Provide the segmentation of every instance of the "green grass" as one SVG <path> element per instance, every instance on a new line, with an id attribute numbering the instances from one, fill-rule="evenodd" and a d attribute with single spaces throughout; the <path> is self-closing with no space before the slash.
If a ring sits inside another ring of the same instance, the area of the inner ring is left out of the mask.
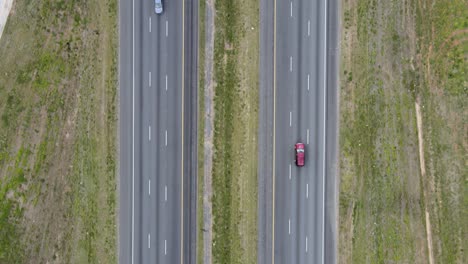
<path id="1" fill-rule="evenodd" d="M 213 196 L 212 200 L 213 208 L 213 263 L 239 263 L 241 254 L 240 247 L 239 225 L 236 218 L 239 214 L 239 207 L 238 188 L 233 181 L 235 177 L 232 172 L 234 163 L 233 150 L 234 112 L 233 105 L 237 103 L 234 93 L 238 82 L 235 52 L 238 45 L 238 39 L 234 37 L 237 29 L 236 19 L 239 15 L 239 7 L 235 5 L 238 1 L 215 1 L 216 14 L 215 27 L 214 74 L 217 85 L 215 89 L 215 115 L 214 140 L 213 183 Z M 227 43 L 233 47 L 233 51 L 225 51 L 224 47 Z"/>
<path id="2" fill-rule="evenodd" d="M 115 134 L 117 129 L 116 125 L 117 67 L 117 45 L 116 18 L 117 10 L 114 2 L 109 1 L 104 5 L 97 3 L 92 4 L 89 8 L 108 8 L 110 16 L 103 21 L 103 30 L 110 30 L 108 37 L 103 40 L 104 50 L 90 51 L 85 59 L 90 62 L 101 55 L 102 64 L 97 64 L 94 70 L 86 70 L 87 65 L 83 65 L 83 75 L 84 85 L 80 88 L 83 95 L 90 99 L 82 102 L 79 109 L 80 115 L 77 121 L 78 125 L 77 136 L 74 151 L 72 178 L 74 188 L 72 200 L 73 204 L 72 208 L 73 214 L 77 220 L 75 224 L 80 233 L 75 234 L 79 238 L 76 245 L 71 248 L 71 261 L 75 263 L 87 263 L 104 262 L 117 263 L 116 248 L 116 192 L 115 178 L 116 174 L 116 155 Z M 97 85 L 103 82 L 105 97 L 100 96 L 94 85 L 85 85 L 89 83 Z M 102 106 L 105 110 L 103 115 L 96 115 Z M 100 39 L 96 39 L 94 45 L 99 46 Z M 97 97 L 100 102 L 96 103 L 93 97 Z"/>
<path id="3" fill-rule="evenodd" d="M 239 0 L 235 1 L 217 0 L 215 4 L 216 14 L 215 23 L 214 76 L 216 84 L 215 91 L 214 151 L 213 172 L 213 263 L 255 263 L 257 259 L 257 160 L 256 155 L 257 151 L 258 91 L 258 3 Z"/>
<path id="4" fill-rule="evenodd" d="M 467 120 L 462 101 L 466 103 L 466 63 L 462 62 L 461 54 L 466 53 L 466 41 L 448 52 L 439 56 L 429 56 L 429 46 L 434 42 L 433 52 L 438 51 L 443 40 L 459 27 L 467 29 L 466 12 L 461 1 L 441 1 L 432 7 L 429 1 L 425 4 L 430 11 L 422 11 L 418 1 L 377 1 L 349 0 L 344 2 L 342 44 L 340 136 L 341 149 L 340 216 L 339 220 L 340 230 L 339 254 L 341 263 L 428 263 L 428 256 L 425 226 L 425 207 L 429 207 L 433 236 L 435 263 L 451 263 L 466 262 L 466 246 L 462 243 L 466 239 L 467 215 L 462 213 L 467 206 L 466 170 L 462 156 L 466 156 L 463 127 Z M 423 126 L 427 177 L 422 179 L 419 163 L 415 102 L 417 96 L 422 96 Z M 431 73 L 427 74 L 426 56 L 430 61 Z M 434 86 L 446 87 L 439 95 Z M 435 179 L 435 191 L 430 188 L 431 179 Z M 428 194 L 428 199 L 423 196 L 423 188 Z M 433 24 L 436 31 L 432 34 Z"/>
<path id="5" fill-rule="evenodd" d="M 0 56 L 2 60 L 0 67 L 0 176 L 0 263 L 22 263 L 26 260 L 34 260 L 38 263 L 54 262 L 65 263 L 116 263 L 115 188 L 115 154 L 117 63 L 116 0 L 88 1 L 76 0 L 70 1 L 56 0 L 36 1 L 18 0 L 15 4 L 0 42 Z"/>
<path id="6" fill-rule="evenodd" d="M 22 244 L 20 239 L 21 231 L 18 227 L 19 221 L 23 213 L 22 209 L 19 205 L 17 201 L 22 199 L 22 192 L 18 190 L 25 181 L 25 170 L 28 170 L 27 165 L 27 161 L 31 150 L 20 147 L 15 157 L 11 162 L 12 166 L 7 168 L 7 173 L 8 177 L 0 178 L 0 225 L 2 229 L 0 237 L 0 261 L 6 260 L 12 263 L 19 263 L 25 260 L 21 250 Z"/>
<path id="7" fill-rule="evenodd" d="M 419 22 L 418 35 L 420 40 L 418 44 L 421 48 L 423 57 L 424 75 L 420 90 L 422 105 L 424 105 L 423 120 L 425 127 L 424 142 L 428 177 L 432 178 L 435 185 L 428 202 L 430 206 L 430 214 L 433 219 L 433 233 L 434 239 L 439 246 L 434 247 L 434 255 L 437 262 L 444 263 L 459 263 L 468 261 L 467 246 L 466 242 L 468 226 L 468 216 L 466 212 L 468 205 L 468 189 L 466 161 L 467 152 L 466 141 L 466 126 L 468 119 L 466 112 L 466 103 L 468 99 L 468 64 L 465 59 L 468 51 L 468 13 L 466 1 L 440 1 L 424 10 L 420 6 L 417 10 L 417 18 Z"/>

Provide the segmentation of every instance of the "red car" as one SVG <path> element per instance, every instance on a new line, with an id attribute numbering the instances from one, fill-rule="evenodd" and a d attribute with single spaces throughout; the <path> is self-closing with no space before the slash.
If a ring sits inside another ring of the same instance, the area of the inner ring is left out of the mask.
<path id="1" fill-rule="evenodd" d="M 296 143 L 295 146 L 295 151 L 296 159 L 295 161 L 297 166 L 301 167 L 304 166 L 305 160 L 305 144 L 303 143 Z"/>

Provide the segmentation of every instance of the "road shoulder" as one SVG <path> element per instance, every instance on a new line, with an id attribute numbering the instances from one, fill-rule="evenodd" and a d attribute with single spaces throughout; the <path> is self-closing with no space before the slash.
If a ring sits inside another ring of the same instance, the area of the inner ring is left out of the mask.
<path id="1" fill-rule="evenodd" d="M 339 92 L 339 82 L 340 34 L 340 0 L 331 0 L 328 2 L 327 41 L 328 45 L 327 50 L 327 110 L 327 115 L 326 170 L 326 177 L 325 188 L 326 194 L 325 199 L 325 239 L 324 244 L 325 248 L 324 257 L 325 263 L 337 263 L 338 259 L 337 251 L 338 239 L 338 217 L 339 173 Z"/>
<path id="2" fill-rule="evenodd" d="M 258 246 L 258 254 L 257 263 L 272 263 L 272 232 L 273 228 L 272 223 L 273 218 L 272 207 L 273 201 L 272 178 L 273 152 L 272 148 L 273 144 L 273 109 L 274 103 L 273 92 L 274 74 L 273 70 L 274 34 L 274 2 L 267 0 L 260 0 L 260 57 L 259 80 L 259 116 L 258 139 Z"/>

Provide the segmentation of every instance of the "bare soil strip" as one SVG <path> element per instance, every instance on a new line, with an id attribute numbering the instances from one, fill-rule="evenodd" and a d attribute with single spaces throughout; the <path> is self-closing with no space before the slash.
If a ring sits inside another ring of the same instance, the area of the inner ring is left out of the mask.
<path id="1" fill-rule="evenodd" d="M 420 162 L 421 176 L 424 182 L 427 181 L 427 177 L 425 167 L 423 139 L 423 130 L 422 117 L 420 105 L 420 99 L 418 96 L 415 104 L 417 123 L 418 134 L 419 156 Z M 429 258 L 429 263 L 432 264 L 434 263 L 432 232 L 430 221 L 430 217 L 429 212 L 427 208 L 428 198 L 428 194 L 424 185 L 422 187 L 423 191 L 423 195 L 425 202 L 425 210 L 426 232 L 427 243 Z M 432 186 L 434 185 L 433 181 L 430 181 Z"/>

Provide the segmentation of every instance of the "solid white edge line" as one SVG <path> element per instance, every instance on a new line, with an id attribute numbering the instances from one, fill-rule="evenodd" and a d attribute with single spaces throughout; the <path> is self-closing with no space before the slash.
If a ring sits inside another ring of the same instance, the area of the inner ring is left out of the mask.
<path id="1" fill-rule="evenodd" d="M 149 18 L 149 31 L 151 34 L 151 15 Z"/>
<path id="2" fill-rule="evenodd" d="M 134 139 L 135 121 L 134 123 L 135 117 L 135 89 L 135 71 L 134 67 L 135 63 L 135 36 L 135 16 L 134 12 L 135 8 L 135 0 L 132 0 L 132 230 L 131 234 L 132 238 L 131 247 L 131 263 L 134 264 L 134 184 L 134 163 L 135 159 L 134 154 L 134 143 L 135 143 Z"/>
<path id="3" fill-rule="evenodd" d="M 165 187 L 165 201 L 167 201 L 167 184 Z"/>
<path id="4" fill-rule="evenodd" d="M 184 194 L 183 190 L 184 186 L 184 143 L 183 145 L 184 139 L 184 129 L 181 129 L 181 173 L 180 196 L 180 208 L 181 212 L 180 219 L 180 230 L 181 228 L 180 237 L 180 264 L 183 264 L 184 256 L 184 221 L 183 223 L 184 215 Z M 182 74 L 181 78 L 182 82 L 181 89 L 181 127 L 184 128 L 184 92 L 185 88 L 184 84 L 185 76 L 185 44 L 185 0 L 181 0 L 182 2 L 182 43 L 181 41 L 182 47 L 182 57 L 181 66 L 182 64 L 181 70 Z"/>
<path id="5" fill-rule="evenodd" d="M 276 156 L 276 143 L 275 145 L 276 139 L 276 59 L 277 61 L 276 54 L 276 39 L 277 23 L 276 19 L 277 13 L 277 0 L 273 0 L 273 149 L 272 180 L 272 218 L 271 237 L 272 245 L 271 256 L 272 264 L 275 264 L 275 194 L 276 174 L 275 170 L 276 168 L 275 164 Z"/>
<path id="6" fill-rule="evenodd" d="M 323 84 L 324 90 L 323 97 L 324 101 L 323 118 L 323 163 L 322 182 L 323 180 L 322 186 L 323 190 L 322 195 L 322 203 L 323 201 L 322 208 L 322 264 L 326 263 L 325 262 L 324 257 L 325 221 L 325 179 L 326 167 L 325 169 L 326 163 L 326 107 L 327 103 L 326 101 L 327 89 L 326 85 L 327 79 L 326 81 L 327 71 L 327 17 L 328 1 L 325 1 L 324 10 L 325 19 L 324 28 L 324 35 L 325 33 L 324 40 L 324 74 L 323 79 L 324 77 Z"/>

